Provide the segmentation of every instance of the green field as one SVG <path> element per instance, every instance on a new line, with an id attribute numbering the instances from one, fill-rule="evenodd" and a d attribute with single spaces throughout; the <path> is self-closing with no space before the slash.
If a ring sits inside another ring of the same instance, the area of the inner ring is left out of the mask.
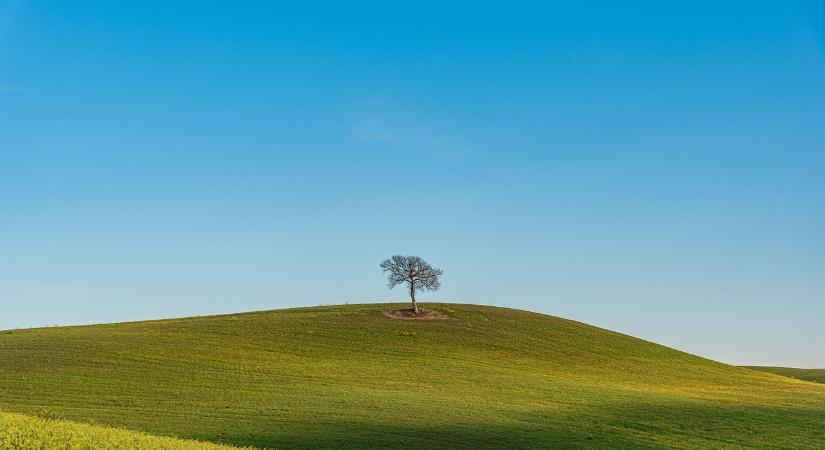
<path id="1" fill-rule="evenodd" d="M 821 383 L 825 383 L 825 369 L 807 369 L 783 367 L 761 366 L 744 366 L 750 369 L 766 372 L 802 380 Z"/>
<path id="2" fill-rule="evenodd" d="M 83 450 L 139 449 L 168 450 L 227 450 L 236 448 L 207 443 L 155 436 L 144 433 L 126 430 L 37 417 L 32 417 L 16 414 L 0 412 L 0 449 Z"/>
<path id="3" fill-rule="evenodd" d="M 177 437 L 245 446 L 288 448 L 350 447 L 539 448 L 555 447 L 644 448 L 737 448 L 748 447 L 817 448 L 825 441 L 825 385 L 813 383 L 714 362 L 614 332 L 550 316 L 509 309 L 455 304 L 433 304 L 424 306 L 450 315 L 450 321 L 409 321 L 384 318 L 379 312 L 399 305 L 359 305 L 307 308 L 207 317 L 103 325 L 0 331 L 0 410 L 60 418 Z"/>

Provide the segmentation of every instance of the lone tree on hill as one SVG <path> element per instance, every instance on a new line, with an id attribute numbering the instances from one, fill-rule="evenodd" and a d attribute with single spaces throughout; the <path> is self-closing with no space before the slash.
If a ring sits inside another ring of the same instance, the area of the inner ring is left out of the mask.
<path id="1" fill-rule="evenodd" d="M 440 281 L 439 277 L 443 275 L 443 271 L 431 266 L 421 258 L 416 256 L 406 256 L 396 255 L 380 263 L 380 267 L 384 273 L 388 273 L 388 287 L 391 289 L 400 284 L 407 283 L 409 287 L 409 293 L 412 304 L 412 309 L 414 314 L 418 313 L 415 296 L 418 289 L 430 291 L 437 291 L 440 287 Z"/>

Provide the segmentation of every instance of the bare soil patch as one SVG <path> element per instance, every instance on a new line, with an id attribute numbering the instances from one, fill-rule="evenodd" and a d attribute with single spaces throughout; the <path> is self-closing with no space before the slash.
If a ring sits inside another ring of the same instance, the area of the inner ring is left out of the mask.
<path id="1" fill-rule="evenodd" d="M 418 314 L 413 313 L 412 309 L 393 310 L 387 311 L 382 311 L 382 315 L 388 318 L 403 320 L 446 320 L 450 318 L 446 315 L 438 311 L 423 309 L 419 308 Z"/>

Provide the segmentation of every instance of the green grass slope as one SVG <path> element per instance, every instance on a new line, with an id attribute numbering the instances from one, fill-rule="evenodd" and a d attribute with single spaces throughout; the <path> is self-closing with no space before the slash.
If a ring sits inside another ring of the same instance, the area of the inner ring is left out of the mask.
<path id="1" fill-rule="evenodd" d="M 532 448 L 729 448 L 754 447 L 815 448 L 825 442 L 825 386 L 717 363 L 617 333 L 550 316 L 509 309 L 455 304 L 427 305 L 452 317 L 448 321 L 409 321 L 384 318 L 379 312 L 398 305 L 358 305 L 293 309 L 220 316 L 89 326 L 0 331 L 0 409 L 32 414 L 44 408 L 70 420 L 87 421 L 157 434 L 240 445 L 285 448 L 353 447 Z"/>
<path id="2" fill-rule="evenodd" d="M 59 420 L 54 420 L 9 413 L 0 412 L 0 448 L 7 449 L 77 450 L 151 449 L 156 450 L 229 450 L 237 447 L 232 447 L 175 438 L 154 436 L 138 432 L 108 427 L 104 427 Z"/>
<path id="3" fill-rule="evenodd" d="M 765 372 L 812 382 L 825 383 L 825 369 L 807 369 L 783 367 L 761 366 L 743 366 L 745 367 L 754 370 Z"/>

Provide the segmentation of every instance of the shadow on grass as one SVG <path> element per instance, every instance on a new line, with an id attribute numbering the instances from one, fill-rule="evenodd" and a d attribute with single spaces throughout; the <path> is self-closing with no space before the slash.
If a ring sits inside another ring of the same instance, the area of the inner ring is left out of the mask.
<path id="1" fill-rule="evenodd" d="M 825 442 L 825 409 L 792 409 L 775 407 L 731 405 L 699 401 L 684 402 L 662 401 L 647 403 L 607 403 L 597 408 L 592 407 L 575 414 L 537 412 L 506 417 L 503 423 L 473 423 L 470 416 L 461 424 L 434 423 L 423 417 L 410 417 L 409 422 L 396 424 L 325 421 L 294 423 L 273 418 L 268 425 L 257 424 L 259 431 L 231 433 L 217 437 L 198 437 L 241 445 L 276 448 L 469 448 L 477 449 L 530 448 L 625 448 L 642 449 L 665 448 L 815 448 Z"/>

